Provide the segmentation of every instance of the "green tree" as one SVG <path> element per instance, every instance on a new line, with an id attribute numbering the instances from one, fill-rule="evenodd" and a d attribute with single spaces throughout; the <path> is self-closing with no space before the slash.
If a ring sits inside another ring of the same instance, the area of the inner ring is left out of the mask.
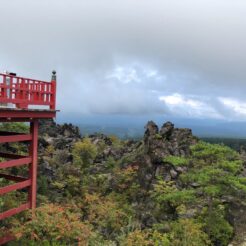
<path id="1" fill-rule="evenodd" d="M 206 246 L 210 245 L 210 241 L 208 236 L 202 229 L 202 225 L 196 222 L 192 219 L 181 219 L 177 221 L 172 223 L 171 224 L 171 232 L 169 233 L 170 237 L 171 245 L 174 246 Z"/>
<path id="2" fill-rule="evenodd" d="M 226 205 L 232 202 L 239 203 L 245 199 L 246 195 L 246 178 L 239 175 L 243 168 L 243 163 L 238 153 L 230 148 L 223 145 L 205 143 L 201 141 L 197 144 L 191 147 L 191 154 L 187 159 L 183 158 L 170 156 L 164 159 L 164 165 L 166 161 L 174 166 L 187 165 L 189 162 L 188 169 L 179 176 L 177 181 L 166 181 L 159 179 L 154 186 L 152 196 L 156 202 L 156 207 L 169 214 L 176 214 L 176 219 L 180 216 L 186 216 L 186 209 L 193 208 L 193 217 L 198 219 L 204 225 L 204 229 L 207 233 L 214 244 L 227 245 L 233 234 L 233 229 L 226 219 Z M 203 206 L 203 213 L 200 213 L 198 207 Z"/>
<path id="3" fill-rule="evenodd" d="M 179 205 L 190 203 L 195 200 L 195 191 L 192 189 L 178 189 L 176 186 L 174 181 L 165 181 L 159 178 L 156 184 L 154 185 L 154 189 L 152 193 L 152 197 L 154 198 L 157 203 L 161 205 L 161 207 L 166 208 L 167 206 L 172 208 L 175 210 Z"/>
<path id="4" fill-rule="evenodd" d="M 83 140 L 76 143 L 75 144 L 72 151 L 73 159 L 75 161 L 73 161 L 75 165 L 80 166 L 83 168 L 87 168 L 93 161 L 97 154 L 97 150 L 96 146 L 92 144 L 90 139 L 88 138 L 84 138 Z"/>

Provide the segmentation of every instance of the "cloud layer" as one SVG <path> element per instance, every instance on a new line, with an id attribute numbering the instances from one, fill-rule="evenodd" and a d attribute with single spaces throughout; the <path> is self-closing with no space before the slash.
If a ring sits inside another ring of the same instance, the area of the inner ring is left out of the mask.
<path id="1" fill-rule="evenodd" d="M 233 1 L 229 0 L 149 0 L 105 0 L 101 1 L 91 0 L 59 0 L 48 1 L 14 0 L 10 1 L 2 0 L 0 20 L 1 31 L 0 60 L 0 69 L 14 70 L 20 75 L 35 77 L 47 80 L 53 67 L 58 71 L 58 106 L 64 112 L 71 112 L 83 114 L 163 114 L 189 117 L 233 119 L 246 120 L 246 100 L 243 92 L 246 91 L 246 2 L 242 0 Z"/>

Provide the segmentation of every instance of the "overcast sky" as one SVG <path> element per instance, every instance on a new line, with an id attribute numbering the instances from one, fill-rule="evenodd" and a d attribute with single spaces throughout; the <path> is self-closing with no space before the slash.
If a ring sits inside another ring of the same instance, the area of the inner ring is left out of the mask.
<path id="1" fill-rule="evenodd" d="M 15 71 L 21 76 L 49 80 L 53 69 L 57 69 L 58 79 L 58 107 L 65 113 L 92 114 L 147 115 L 155 114 L 179 117 L 238 120 L 246 120 L 246 0 L 240 0 L 56 0 L 0 0 L 1 13 L 0 18 L 0 69 Z"/>

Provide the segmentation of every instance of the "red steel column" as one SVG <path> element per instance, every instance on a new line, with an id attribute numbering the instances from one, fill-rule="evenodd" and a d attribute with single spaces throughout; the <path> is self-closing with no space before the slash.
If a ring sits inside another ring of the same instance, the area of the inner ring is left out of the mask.
<path id="1" fill-rule="evenodd" d="M 52 71 L 51 87 L 51 91 L 50 106 L 51 104 L 50 108 L 51 110 L 55 110 L 56 106 L 56 71 Z"/>
<path id="2" fill-rule="evenodd" d="M 37 171 L 38 151 L 38 120 L 36 119 L 32 121 L 30 125 L 30 132 L 32 136 L 32 140 L 30 143 L 30 145 L 29 154 L 32 159 L 32 162 L 29 167 L 29 177 L 31 180 L 31 185 L 29 191 L 29 197 L 30 207 L 34 212 L 34 210 L 36 207 L 36 202 L 37 182 Z"/>

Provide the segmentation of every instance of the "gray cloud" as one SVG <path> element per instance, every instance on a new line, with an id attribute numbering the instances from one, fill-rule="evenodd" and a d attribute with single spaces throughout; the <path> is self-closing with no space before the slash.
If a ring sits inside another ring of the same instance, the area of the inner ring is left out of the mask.
<path id="1" fill-rule="evenodd" d="M 58 105 L 63 112 L 95 113 L 106 114 L 148 114 L 152 113 L 165 114 L 175 114 L 175 109 L 171 110 L 170 106 L 158 98 L 178 93 L 186 98 L 198 97 L 205 107 L 211 107 L 222 117 L 227 118 L 234 117 L 235 111 L 219 101 L 218 97 L 236 98 L 243 101 L 246 88 L 246 2 L 242 0 L 233 1 L 229 0 L 140 0 L 105 0 L 101 1 L 93 0 L 58 0 L 48 1 L 14 0 L 10 1 L 0 0 L 1 6 L 0 24 L 1 30 L 0 55 L 0 69 L 17 70 L 18 74 L 48 80 L 52 68 L 57 68 L 59 83 Z M 237 118 L 246 118 L 237 112 Z M 209 116 L 204 109 L 204 117 Z M 176 112 L 182 114 L 182 108 Z M 133 76 L 138 77 L 138 81 L 134 80 Z M 114 74 L 118 72 L 118 77 Z"/>

